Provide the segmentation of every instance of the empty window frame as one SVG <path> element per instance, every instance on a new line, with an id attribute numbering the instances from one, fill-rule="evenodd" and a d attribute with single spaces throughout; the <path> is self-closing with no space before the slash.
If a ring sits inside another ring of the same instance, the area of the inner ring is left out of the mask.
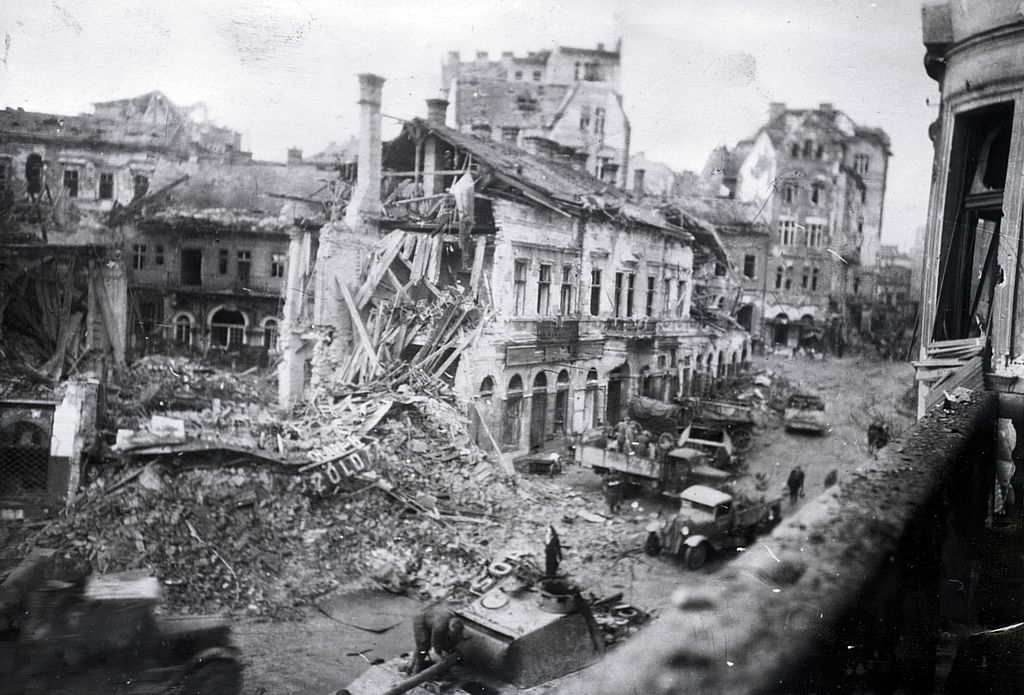
<path id="1" fill-rule="evenodd" d="M 579 130 L 584 132 L 589 131 L 591 120 L 591 110 L 589 105 L 584 104 L 580 106 Z"/>
<path id="2" fill-rule="evenodd" d="M 604 108 L 597 107 L 594 112 L 594 134 L 603 135 L 605 131 L 606 112 Z"/>
<path id="3" fill-rule="evenodd" d="M 672 305 L 671 299 L 672 281 L 669 277 L 662 280 L 662 310 L 661 312 L 663 316 L 670 316 Z"/>
<path id="4" fill-rule="evenodd" d="M 542 75 L 542 71 L 538 70 L 534 70 L 532 73 L 533 81 L 537 82 L 541 81 Z"/>
<path id="5" fill-rule="evenodd" d="M 656 278 L 652 275 L 647 275 L 647 281 L 645 303 L 645 316 L 650 317 L 654 316 L 656 291 Z"/>
<path id="6" fill-rule="evenodd" d="M 824 240 L 824 223 L 807 223 L 807 246 L 810 247 L 816 248 L 821 246 Z"/>
<path id="7" fill-rule="evenodd" d="M 550 308 L 550 297 L 552 277 L 552 266 L 548 264 L 539 264 L 538 287 L 536 309 L 538 315 L 548 315 Z"/>
<path id="8" fill-rule="evenodd" d="M 825 185 L 820 182 L 814 182 L 811 187 L 811 194 L 810 196 L 812 205 L 819 205 L 824 202 L 825 194 Z"/>
<path id="9" fill-rule="evenodd" d="M 854 158 L 854 169 L 857 174 L 865 174 L 869 172 L 870 166 L 870 155 L 864 154 L 857 154 Z"/>
<path id="10" fill-rule="evenodd" d="M 789 219 L 779 219 L 779 233 L 781 244 L 787 246 L 796 244 L 798 226 L 795 220 Z"/>
<path id="11" fill-rule="evenodd" d="M 65 168 L 63 172 L 63 187 L 67 196 L 71 198 L 77 198 L 79 190 L 79 173 L 78 169 L 69 168 Z"/>
<path id="12" fill-rule="evenodd" d="M 572 266 L 562 266 L 562 272 L 560 290 L 559 313 L 564 316 L 569 315 L 572 311 Z"/>
<path id="13" fill-rule="evenodd" d="M 804 289 L 808 289 L 810 285 L 810 268 L 806 266 L 803 269 L 801 279 L 801 287 Z"/>
<path id="14" fill-rule="evenodd" d="M 645 169 L 634 169 L 633 176 L 634 174 L 633 191 L 636 196 L 643 196 L 645 193 L 644 183 L 645 175 Z"/>
<path id="15" fill-rule="evenodd" d="M 192 342 L 192 321 L 188 316 L 182 315 L 175 319 L 174 328 L 174 342 L 179 345 L 190 346 Z"/>
<path id="16" fill-rule="evenodd" d="M 628 273 L 626 276 L 626 290 L 625 309 L 627 317 L 633 317 L 635 304 L 634 302 L 635 296 L 635 289 L 636 273 Z"/>
<path id="17" fill-rule="evenodd" d="M 276 319 L 265 319 L 263 327 L 263 341 L 262 339 L 263 348 L 269 351 L 276 351 L 278 339 L 278 323 Z"/>
<path id="18" fill-rule="evenodd" d="M 811 287 L 811 291 L 817 291 L 819 284 L 819 268 L 812 268 Z"/>
<path id="19" fill-rule="evenodd" d="M 748 254 L 744 256 L 743 272 L 744 278 L 753 279 L 756 277 L 756 256 Z"/>
<path id="20" fill-rule="evenodd" d="M 228 272 L 229 262 L 229 250 L 222 248 L 218 250 L 218 273 L 225 276 Z"/>
<path id="21" fill-rule="evenodd" d="M 675 313 L 677 317 L 685 317 L 686 302 L 688 295 L 688 282 L 685 280 L 679 280 L 677 283 L 676 309 Z"/>
<path id="22" fill-rule="evenodd" d="M 180 268 L 180 280 L 183 285 L 192 285 L 197 286 L 202 284 L 202 249 L 182 249 L 180 259 L 181 263 Z"/>
<path id="23" fill-rule="evenodd" d="M 249 282 L 251 275 L 251 271 L 252 255 L 251 251 L 245 250 L 241 250 L 237 252 L 237 278 L 239 282 Z"/>
<path id="24" fill-rule="evenodd" d="M 788 204 L 792 204 L 796 200 L 797 192 L 797 187 L 793 184 L 785 184 L 782 191 L 783 201 Z"/>
<path id="25" fill-rule="evenodd" d="M 777 268 L 775 280 L 775 289 L 781 289 L 783 284 L 784 277 L 785 271 L 783 267 L 779 266 Z"/>
<path id="26" fill-rule="evenodd" d="M 103 200 L 109 200 L 114 198 L 114 174 L 111 172 L 101 172 L 99 176 L 99 180 L 98 199 Z"/>
<path id="27" fill-rule="evenodd" d="M 515 290 L 513 313 L 514 316 L 520 316 L 524 315 L 526 311 L 527 289 L 527 281 L 528 261 L 524 260 L 516 260 L 514 266 L 514 292 Z"/>
<path id="28" fill-rule="evenodd" d="M 149 189 L 149 177 L 143 174 L 137 174 L 133 176 L 133 200 L 138 199 L 146 195 Z"/>
<path id="29" fill-rule="evenodd" d="M 159 244 L 154 247 L 154 265 L 160 266 L 164 265 L 165 254 L 165 250 L 163 244 Z"/>
<path id="30" fill-rule="evenodd" d="M 614 302 L 613 312 L 615 317 L 621 317 L 622 315 L 623 292 L 624 282 L 624 272 L 617 272 L 615 275 L 615 281 L 614 294 L 613 298 Z"/>
<path id="31" fill-rule="evenodd" d="M 954 124 L 939 254 L 938 283 L 932 339 L 938 341 L 975 337 L 990 331 L 993 299 L 1000 272 L 996 261 L 1003 214 L 1003 197 L 1009 161 L 1013 103 L 1003 103 L 958 115 Z"/>
<path id="32" fill-rule="evenodd" d="M 602 286 L 602 275 L 601 270 L 593 269 L 591 273 L 590 300 L 590 316 L 596 316 L 600 315 Z"/>

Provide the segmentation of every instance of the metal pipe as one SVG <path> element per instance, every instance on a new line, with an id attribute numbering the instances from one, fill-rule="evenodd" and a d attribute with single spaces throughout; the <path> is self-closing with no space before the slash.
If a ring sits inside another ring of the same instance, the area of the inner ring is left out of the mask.
<path id="1" fill-rule="evenodd" d="M 417 674 L 397 684 L 386 691 L 381 695 L 399 695 L 412 689 L 418 685 L 431 679 L 436 676 L 449 670 L 455 666 L 459 661 L 461 657 L 457 654 L 450 654 L 440 661 Z"/>

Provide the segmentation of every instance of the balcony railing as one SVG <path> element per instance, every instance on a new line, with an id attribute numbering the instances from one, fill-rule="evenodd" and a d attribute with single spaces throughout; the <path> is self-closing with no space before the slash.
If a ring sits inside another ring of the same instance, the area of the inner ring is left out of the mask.
<path id="1" fill-rule="evenodd" d="M 604 327 L 605 334 L 610 337 L 633 339 L 653 338 L 657 334 L 658 318 L 610 318 L 605 320 Z"/>
<path id="2" fill-rule="evenodd" d="M 276 295 L 280 294 L 284 280 L 280 278 L 275 278 L 251 276 L 245 281 L 229 276 L 203 277 L 200 283 L 185 282 L 178 272 L 153 270 L 149 268 L 130 271 L 130 282 L 133 286 L 189 291 L 241 294 Z"/>
<path id="3" fill-rule="evenodd" d="M 688 574 L 655 624 L 584 674 L 584 678 L 561 689 L 559 693 L 609 695 L 643 693 L 934 692 L 940 619 L 964 623 L 996 581 L 984 578 L 992 543 L 987 544 L 985 523 L 994 477 L 991 457 L 997 405 L 995 394 L 977 392 L 961 402 L 937 406 L 901 437 L 842 479 L 714 574 Z M 942 552 L 953 539 L 957 544 L 957 553 Z"/>

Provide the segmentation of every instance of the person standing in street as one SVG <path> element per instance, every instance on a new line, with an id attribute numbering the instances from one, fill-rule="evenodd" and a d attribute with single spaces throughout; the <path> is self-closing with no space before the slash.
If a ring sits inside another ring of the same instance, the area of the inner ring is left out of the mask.
<path id="1" fill-rule="evenodd" d="M 623 417 L 616 426 L 616 439 L 618 443 L 618 449 L 620 453 L 626 453 L 628 444 L 629 430 L 627 419 Z"/>
<path id="2" fill-rule="evenodd" d="M 545 576 L 551 578 L 557 576 L 558 567 L 562 559 L 562 551 L 558 534 L 552 525 L 549 525 L 549 530 L 547 540 L 545 547 Z"/>
<path id="3" fill-rule="evenodd" d="M 620 505 L 623 497 L 623 484 L 618 475 L 609 475 L 605 478 L 604 487 L 605 498 L 610 514 L 617 514 Z"/>
<path id="4" fill-rule="evenodd" d="M 787 480 L 787 486 L 789 490 L 791 505 L 795 506 L 798 498 L 803 492 L 804 481 L 805 475 L 801 468 L 798 464 L 791 472 Z"/>

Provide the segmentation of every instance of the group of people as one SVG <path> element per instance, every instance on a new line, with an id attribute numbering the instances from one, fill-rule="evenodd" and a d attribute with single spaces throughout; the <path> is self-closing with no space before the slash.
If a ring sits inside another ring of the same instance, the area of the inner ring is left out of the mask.
<path id="1" fill-rule="evenodd" d="M 804 496 L 805 473 L 798 464 L 790 473 L 787 479 L 786 485 L 789 491 L 791 505 L 795 506 L 799 498 Z M 826 476 L 824 480 L 824 488 L 827 489 L 834 485 L 838 482 L 838 471 L 833 468 Z"/>
<path id="2" fill-rule="evenodd" d="M 657 442 L 651 430 L 642 430 L 633 441 L 631 437 L 631 428 L 629 419 L 623 416 L 614 429 L 616 444 L 616 450 L 622 453 L 633 454 L 653 458 L 656 452 Z"/>

